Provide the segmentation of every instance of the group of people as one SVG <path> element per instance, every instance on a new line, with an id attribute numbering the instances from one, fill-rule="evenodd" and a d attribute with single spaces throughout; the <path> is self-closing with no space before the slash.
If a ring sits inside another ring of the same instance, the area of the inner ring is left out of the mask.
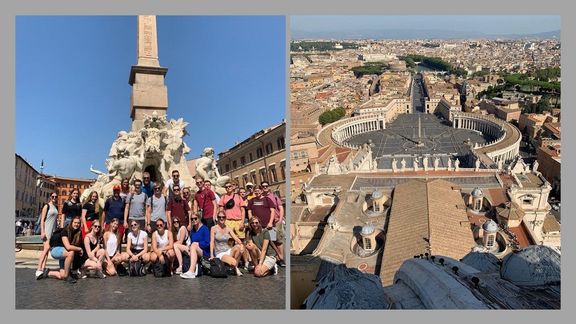
<path id="1" fill-rule="evenodd" d="M 141 179 L 134 179 L 131 186 L 129 179 L 123 179 L 121 184 L 113 186 L 113 195 L 105 200 L 104 206 L 100 206 L 98 192 L 91 192 L 88 201 L 83 204 L 79 201 L 80 193 L 76 188 L 70 194 L 70 199 L 64 203 L 59 214 L 56 193 L 51 194 L 49 201 L 42 209 L 40 225 L 44 247 L 39 259 L 35 279 L 52 278 L 64 280 L 74 283 L 80 278 L 90 275 L 100 278 L 116 275 L 133 262 L 139 262 L 151 269 L 155 265 L 167 265 L 170 272 L 186 279 L 195 278 L 198 274 L 200 261 L 216 259 L 229 266 L 239 276 L 251 271 L 257 278 L 277 273 L 279 266 L 284 267 L 284 210 L 280 198 L 270 190 L 269 184 L 264 180 L 258 187 L 249 182 L 243 189 L 234 181 L 228 181 L 225 186 L 226 193 L 220 196 L 212 190 L 212 182 L 199 176 L 194 177 L 198 190 L 192 195 L 192 189 L 179 178 L 179 171 L 173 170 L 171 179 L 164 183 L 151 181 L 149 173 L 144 172 Z M 49 252 L 60 264 L 60 270 L 50 271 L 45 267 Z M 183 272 L 184 254 L 190 258 L 188 271 Z"/>

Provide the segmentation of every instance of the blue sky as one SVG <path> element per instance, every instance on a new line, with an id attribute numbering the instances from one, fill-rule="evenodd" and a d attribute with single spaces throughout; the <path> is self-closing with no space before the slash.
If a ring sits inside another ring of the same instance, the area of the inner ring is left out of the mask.
<path id="1" fill-rule="evenodd" d="M 136 16 L 18 16 L 16 20 L 16 151 L 38 170 L 43 159 L 46 173 L 72 177 L 94 178 L 88 169 L 92 163 L 96 169 L 105 170 L 104 162 L 118 131 L 130 129 L 131 121 L 129 116 L 131 87 L 128 83 L 130 67 L 136 64 Z M 281 122 L 285 115 L 285 17 L 278 16 L 157 16 L 160 65 L 169 69 L 165 80 L 168 90 L 168 118 L 182 118 L 189 123 L 185 140 L 191 150 L 186 159 L 197 158 L 205 146 L 213 146 L 218 154 L 259 130 Z"/>
<path id="2" fill-rule="evenodd" d="M 524 34 L 546 32 L 560 29 L 560 16 L 506 16 L 502 15 L 482 16 L 457 16 L 452 16 L 293 16 L 289 19 L 292 31 L 305 31 L 309 32 L 328 31 L 348 31 L 370 29 L 392 29 L 425 30 L 429 29 L 474 32 L 489 34 Z"/>

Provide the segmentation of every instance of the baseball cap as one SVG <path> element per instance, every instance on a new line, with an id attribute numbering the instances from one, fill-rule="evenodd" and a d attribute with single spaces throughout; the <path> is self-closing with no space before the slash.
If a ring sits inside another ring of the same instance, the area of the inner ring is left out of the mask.
<path id="1" fill-rule="evenodd" d="M 247 184 L 246 182 L 246 187 L 250 186 L 254 187 L 254 184 L 250 182 L 248 182 Z"/>
<path id="2" fill-rule="evenodd" d="M 113 186 L 113 191 L 120 190 L 121 190 L 121 186 L 117 184 Z"/>

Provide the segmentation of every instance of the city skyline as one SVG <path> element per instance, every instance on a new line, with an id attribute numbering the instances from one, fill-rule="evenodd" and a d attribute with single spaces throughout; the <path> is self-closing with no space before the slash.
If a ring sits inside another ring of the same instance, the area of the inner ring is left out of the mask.
<path id="1" fill-rule="evenodd" d="M 518 38 L 524 36 L 559 37 L 560 27 L 560 16 L 472 16 L 468 15 L 434 16 L 413 16 L 396 15 L 392 16 L 291 16 L 291 33 L 292 39 L 330 38 L 337 39 L 427 39 L 496 38 Z"/>
<path id="2" fill-rule="evenodd" d="M 136 16 L 53 17 L 17 16 L 16 24 L 16 151 L 38 170 L 43 159 L 45 166 L 44 173 L 72 177 L 93 178 L 89 165 L 102 171 L 111 145 L 119 131 L 130 129 L 130 100 L 131 88 L 128 81 L 131 66 L 136 64 Z M 230 148 L 259 130 L 283 122 L 285 102 L 285 18 L 281 16 L 244 17 L 240 16 L 158 16 L 159 61 L 161 66 L 169 68 L 165 80 L 168 91 L 168 119 L 182 118 L 189 123 L 185 141 L 192 151 L 185 157 L 189 160 L 199 157 L 204 147 L 213 147 L 217 153 Z M 220 124 L 226 124 L 225 129 L 217 130 Z M 251 114 L 251 110 L 268 113 Z M 40 139 L 29 130 L 42 135 Z M 70 151 L 79 152 L 74 156 L 70 156 Z"/>

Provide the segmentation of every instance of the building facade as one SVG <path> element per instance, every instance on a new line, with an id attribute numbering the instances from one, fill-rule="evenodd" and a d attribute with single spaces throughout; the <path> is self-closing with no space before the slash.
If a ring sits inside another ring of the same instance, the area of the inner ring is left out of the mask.
<path id="1" fill-rule="evenodd" d="M 55 175 L 46 177 L 53 183 L 55 187 L 55 191 L 58 195 L 58 199 L 57 202 L 59 210 L 61 211 L 61 209 L 64 204 L 64 202 L 70 199 L 70 194 L 72 190 L 76 188 L 80 190 L 80 195 L 95 182 L 95 179 L 90 179 L 74 178 L 64 177 Z"/>
<path id="2" fill-rule="evenodd" d="M 31 220 L 35 220 L 38 215 L 39 190 L 37 186 L 37 181 L 39 173 L 34 167 L 21 156 L 15 153 L 15 180 L 16 185 L 15 198 L 15 219 Z"/>
<path id="3" fill-rule="evenodd" d="M 286 195 L 285 183 L 286 181 L 286 154 L 285 141 L 286 125 L 283 121 L 282 123 L 259 131 L 243 141 L 226 151 L 219 153 L 219 158 L 217 162 L 220 174 L 238 182 L 241 187 L 245 187 L 250 182 L 257 185 L 264 181 L 268 181 L 272 190 L 284 200 Z"/>

